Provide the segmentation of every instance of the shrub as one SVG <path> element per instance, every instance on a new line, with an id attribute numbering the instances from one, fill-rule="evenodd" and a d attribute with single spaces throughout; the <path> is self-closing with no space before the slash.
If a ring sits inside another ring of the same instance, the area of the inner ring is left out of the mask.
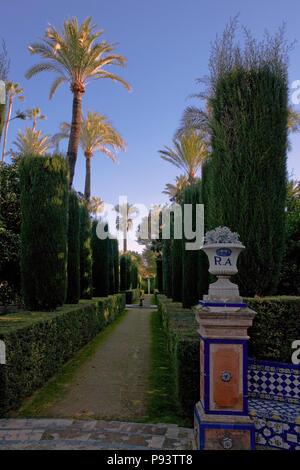
<path id="1" fill-rule="evenodd" d="M 67 295 L 66 302 L 72 304 L 78 303 L 80 296 L 80 254 L 79 231 L 80 227 L 79 216 L 79 204 L 76 193 L 74 191 L 70 191 L 69 196 L 68 226 L 68 249 L 67 280 L 68 278 L 67 287 Z"/>
<path id="2" fill-rule="evenodd" d="M 59 156 L 48 157 L 28 156 L 22 159 L 20 163 L 21 205 L 22 218 L 21 235 L 22 250 L 21 259 L 21 271 L 23 295 L 26 306 L 32 310 L 51 310 L 64 303 L 66 294 L 67 236 L 68 179 L 68 170 L 66 162 Z"/>
<path id="3" fill-rule="evenodd" d="M 119 249 L 118 240 L 116 239 L 112 239 L 113 255 L 113 259 L 114 279 L 114 292 L 117 293 L 118 293 L 120 288 L 119 271 Z"/>
<path id="4" fill-rule="evenodd" d="M 131 281 L 131 259 L 130 254 L 126 253 L 121 255 L 120 260 L 120 291 L 122 292 L 130 289 Z"/>
<path id="5" fill-rule="evenodd" d="M 94 220 L 92 228 L 92 257 L 93 261 L 92 265 L 93 281 L 93 296 L 100 297 L 106 297 L 109 293 L 109 288 L 110 262 L 110 254 L 109 252 L 110 240 L 107 238 L 103 240 L 97 236 L 96 230 L 98 222 Z"/>
<path id="6" fill-rule="evenodd" d="M 91 222 L 88 209 L 84 200 L 80 201 L 79 210 L 80 232 L 79 238 L 80 248 L 80 298 L 85 299 L 91 299 L 93 294 L 92 279 L 92 260 L 91 237 Z"/>
<path id="7" fill-rule="evenodd" d="M 74 353 L 90 341 L 105 327 L 112 322 L 125 310 L 125 295 L 118 294 L 104 299 L 95 299 L 89 303 L 82 302 L 76 306 L 62 306 L 55 312 L 42 313 L 38 312 L 24 312 L 16 314 L 11 314 L 7 317 L 0 317 L 0 339 L 6 343 L 7 364 L 0 367 L 0 417 L 6 416 L 9 411 L 15 409 L 21 405 L 23 399 L 31 394 L 57 372 L 64 363 L 72 357 Z"/>
<path id="8" fill-rule="evenodd" d="M 291 356 L 293 351 L 291 347 L 292 342 L 300 337 L 300 297 L 286 297 L 277 297 L 256 299 L 252 298 L 245 298 L 248 307 L 257 312 L 252 325 L 248 331 L 250 337 L 249 344 L 249 356 L 254 359 L 261 360 L 267 360 L 287 363 L 291 363 Z"/>
<path id="9" fill-rule="evenodd" d="M 172 297 L 174 301 L 182 301 L 182 284 L 183 280 L 182 275 L 182 239 L 174 239 L 172 243 Z"/>
<path id="10" fill-rule="evenodd" d="M 0 164 L 0 283 L 7 283 L 12 294 L 11 301 L 14 301 L 16 297 L 20 297 L 21 289 L 20 260 L 21 252 L 20 230 L 21 224 L 20 191 L 20 185 L 18 169 L 15 165 Z"/>
<path id="11" fill-rule="evenodd" d="M 182 242 L 183 243 L 182 250 L 182 304 L 184 308 L 189 308 L 193 305 L 197 304 L 199 300 L 198 283 L 199 285 L 199 250 L 187 250 L 185 244 L 194 242 L 194 240 L 189 240 L 183 237 Z M 192 204 L 192 230 L 196 232 L 196 205 L 201 203 L 201 183 L 196 183 L 191 185 L 184 190 L 183 197 L 183 205 L 188 204 Z"/>
<path id="12" fill-rule="evenodd" d="M 220 68 L 215 76 L 214 89 L 209 104 L 212 110 L 212 134 L 211 139 L 212 153 L 209 172 L 211 180 L 209 194 L 208 226 L 210 230 L 218 226 L 226 226 L 240 235 L 240 239 L 246 247 L 239 257 L 239 270 L 237 281 L 242 295 L 268 295 L 276 293 L 284 247 L 285 225 L 287 128 L 288 102 L 288 90 L 285 52 L 278 37 L 265 44 L 259 45 L 249 40 L 245 53 L 234 54 L 239 48 L 231 49 L 232 55 L 221 59 Z"/>
<path id="13" fill-rule="evenodd" d="M 163 268 L 162 259 L 161 257 L 157 257 L 156 262 L 156 286 L 159 292 L 162 293 L 163 291 Z"/>
<path id="14" fill-rule="evenodd" d="M 163 268 L 163 291 L 167 297 L 171 298 L 173 293 L 172 282 L 173 278 L 172 273 L 172 240 L 170 239 L 167 239 L 163 240 L 163 254 L 162 258 Z"/>

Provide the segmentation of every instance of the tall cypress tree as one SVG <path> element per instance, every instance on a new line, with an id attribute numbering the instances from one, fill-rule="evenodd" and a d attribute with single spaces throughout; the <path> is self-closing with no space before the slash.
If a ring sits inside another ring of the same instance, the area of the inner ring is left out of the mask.
<path id="1" fill-rule="evenodd" d="M 213 228 L 220 225 L 229 227 L 233 231 L 238 232 L 246 248 L 239 258 L 239 271 L 237 279 L 242 295 L 269 295 L 276 291 L 284 248 L 286 183 L 287 112 L 287 84 L 284 76 L 276 71 L 276 67 L 271 65 L 249 70 L 239 67 L 221 76 L 217 84 L 215 96 L 210 100 L 213 109 L 212 160 L 212 196 L 215 209 L 209 213 L 209 227 Z"/>
<path id="2" fill-rule="evenodd" d="M 91 299 L 93 294 L 92 283 L 92 260 L 91 237 L 91 222 L 88 210 L 85 201 L 81 201 L 79 206 L 80 228 L 80 234 L 79 238 L 80 242 L 80 297 L 83 299 Z"/>
<path id="3" fill-rule="evenodd" d="M 21 211 L 22 215 L 21 236 L 21 275 L 24 300 L 27 308 L 34 310 L 52 310 L 64 303 L 66 295 L 67 277 L 67 249 L 68 193 L 68 170 L 66 162 L 59 156 L 48 157 L 32 156 L 22 158 L 19 168 L 21 191 Z"/>
<path id="4" fill-rule="evenodd" d="M 93 281 L 93 295 L 97 297 L 104 297 L 110 294 L 110 290 L 110 242 L 109 237 L 103 240 L 98 237 L 96 231 L 97 226 L 98 222 L 94 220 L 92 228 L 92 245 L 93 261 L 92 265 Z"/>
<path id="5" fill-rule="evenodd" d="M 163 263 L 162 258 L 160 255 L 156 260 L 156 286 L 159 292 L 162 293 L 163 291 Z"/>
<path id="6" fill-rule="evenodd" d="M 172 243 L 172 297 L 174 301 L 180 302 L 182 299 L 182 243 L 182 239 L 174 239 Z"/>
<path id="7" fill-rule="evenodd" d="M 172 280 L 173 282 L 172 271 L 172 240 L 170 239 L 164 239 L 163 244 L 163 257 L 162 261 L 163 265 L 163 287 L 164 293 L 167 297 L 172 298 L 173 289 Z"/>
<path id="8" fill-rule="evenodd" d="M 112 239 L 113 249 L 113 259 L 114 279 L 114 292 L 117 293 L 119 292 L 120 287 L 120 283 L 119 264 L 119 249 L 118 240 L 116 239 Z"/>
<path id="9" fill-rule="evenodd" d="M 195 250 L 186 250 L 186 243 L 192 243 L 196 240 L 188 240 L 183 235 L 182 244 L 182 301 L 183 307 L 188 308 L 198 303 L 199 299 L 199 294 L 198 290 L 199 282 L 199 249 Z M 201 203 L 201 182 L 189 186 L 184 190 L 183 197 L 183 214 L 186 209 L 184 205 L 188 204 L 192 205 L 192 230 L 196 232 L 196 205 Z"/>
<path id="10" fill-rule="evenodd" d="M 80 228 L 79 215 L 79 204 L 77 196 L 74 191 L 70 191 L 69 196 L 68 225 L 68 234 L 67 279 L 68 279 L 67 286 L 67 292 L 66 303 L 74 304 L 78 303 L 80 296 L 80 249 L 79 232 Z"/>

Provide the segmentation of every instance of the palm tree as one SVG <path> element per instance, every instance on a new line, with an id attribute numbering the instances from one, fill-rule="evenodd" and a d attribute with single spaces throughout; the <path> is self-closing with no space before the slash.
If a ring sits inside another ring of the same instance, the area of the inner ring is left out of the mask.
<path id="1" fill-rule="evenodd" d="M 82 116 L 80 137 L 80 141 L 86 160 L 85 196 L 87 203 L 90 199 L 91 187 L 91 159 L 95 151 L 99 150 L 105 155 L 112 159 L 115 163 L 119 163 L 113 152 L 114 150 L 116 152 L 121 149 L 126 150 L 125 142 L 114 128 L 108 119 L 103 115 L 88 110 L 88 114 L 86 119 Z M 68 123 L 61 123 L 61 131 L 52 138 L 57 142 L 64 138 L 70 137 L 71 127 Z"/>
<path id="2" fill-rule="evenodd" d="M 54 71 L 57 76 L 51 86 L 49 98 L 51 99 L 54 93 L 63 82 L 69 82 L 73 98 L 72 120 L 67 155 L 70 172 L 70 187 L 72 186 L 80 137 L 82 95 L 85 91 L 85 86 L 89 81 L 106 78 L 120 82 L 130 91 L 130 87 L 126 81 L 114 74 L 105 70 L 104 67 L 111 65 L 125 66 L 126 61 L 124 57 L 113 53 L 115 44 L 110 44 L 105 41 L 94 43 L 103 34 L 103 30 L 94 32 L 96 25 L 91 24 L 92 20 L 89 16 L 80 26 L 76 17 L 65 21 L 59 33 L 51 24 L 40 42 L 31 44 L 29 48 L 31 54 L 39 54 L 46 60 L 31 67 L 26 74 L 27 80 L 43 71 Z"/>
<path id="3" fill-rule="evenodd" d="M 114 209 L 118 214 L 117 221 L 117 229 L 123 231 L 123 252 L 125 253 L 127 250 L 127 232 L 133 228 L 133 221 L 135 217 L 136 217 L 138 213 L 138 209 L 132 204 L 127 203 L 122 205 L 116 205 Z"/>
<path id="4" fill-rule="evenodd" d="M 185 175 L 181 175 L 178 177 L 177 175 L 175 185 L 170 184 L 166 184 L 166 187 L 164 191 L 162 191 L 163 193 L 168 195 L 170 199 L 171 202 L 181 203 L 182 194 L 183 190 L 189 185 L 189 183 Z"/>
<path id="5" fill-rule="evenodd" d="M 32 130 L 32 129 L 26 126 L 24 134 L 20 130 L 17 135 L 16 139 L 13 143 L 17 149 L 16 151 L 9 150 L 10 155 L 15 159 L 27 155 L 43 155 L 54 146 L 52 140 L 48 134 L 43 136 L 41 131 Z"/>
<path id="6" fill-rule="evenodd" d="M 209 155 L 208 148 L 208 144 L 206 139 L 206 135 L 204 131 L 196 131 L 188 130 L 184 134 L 177 138 L 173 139 L 173 148 L 165 146 L 165 150 L 160 150 L 161 158 L 171 163 L 177 167 L 183 170 L 187 178 L 187 180 L 191 185 L 196 179 L 196 175 L 203 162 Z"/>
<path id="7" fill-rule="evenodd" d="M 91 212 L 97 221 L 98 219 L 98 215 L 104 212 L 104 201 L 100 198 L 94 196 L 89 203 L 89 208 L 90 214 Z"/>
<path id="8" fill-rule="evenodd" d="M 41 114 L 40 108 L 33 108 L 31 109 L 27 109 L 27 117 L 31 120 L 33 121 L 33 125 L 32 130 L 35 131 L 36 125 L 37 120 L 41 120 L 46 119 L 46 116 Z"/>
<path id="9" fill-rule="evenodd" d="M 5 125 L 4 142 L 3 147 L 2 158 L 2 162 L 4 162 L 5 158 L 5 153 L 7 137 L 8 126 L 10 121 L 12 106 L 14 98 L 16 98 L 21 101 L 24 101 L 23 91 L 24 91 L 22 87 L 21 89 L 18 83 L 13 83 L 12 81 L 8 81 L 6 84 L 6 91 L 8 95 L 9 99 L 9 103 L 7 119 Z"/>

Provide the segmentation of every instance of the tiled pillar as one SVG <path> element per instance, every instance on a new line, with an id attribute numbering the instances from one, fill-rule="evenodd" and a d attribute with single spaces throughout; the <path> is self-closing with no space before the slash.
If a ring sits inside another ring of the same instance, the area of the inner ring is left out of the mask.
<path id="1" fill-rule="evenodd" d="M 198 449 L 212 449 L 216 450 L 233 449 L 255 449 L 255 443 L 254 426 L 248 416 L 247 373 L 248 358 L 247 353 L 247 328 L 251 326 L 255 313 L 244 304 L 241 308 L 228 304 L 222 307 L 208 306 L 204 303 L 194 309 L 197 320 L 200 326 L 199 332 L 200 336 L 200 401 L 195 405 L 194 418 L 195 435 Z"/>

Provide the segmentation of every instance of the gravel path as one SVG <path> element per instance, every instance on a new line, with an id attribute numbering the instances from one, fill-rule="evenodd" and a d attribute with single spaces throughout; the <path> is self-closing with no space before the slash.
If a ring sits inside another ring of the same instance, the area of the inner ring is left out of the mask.
<path id="1" fill-rule="evenodd" d="M 79 368 L 73 379 L 67 386 L 67 391 L 63 398 L 55 402 L 47 411 L 47 415 L 52 418 L 68 418 L 117 420 L 132 421 L 140 421 L 146 417 L 146 405 L 150 364 L 150 320 L 151 310 L 146 308 L 131 308 L 127 313 L 125 317 L 107 337 L 90 359 Z M 150 304 L 151 296 L 145 296 L 145 305 Z"/>

